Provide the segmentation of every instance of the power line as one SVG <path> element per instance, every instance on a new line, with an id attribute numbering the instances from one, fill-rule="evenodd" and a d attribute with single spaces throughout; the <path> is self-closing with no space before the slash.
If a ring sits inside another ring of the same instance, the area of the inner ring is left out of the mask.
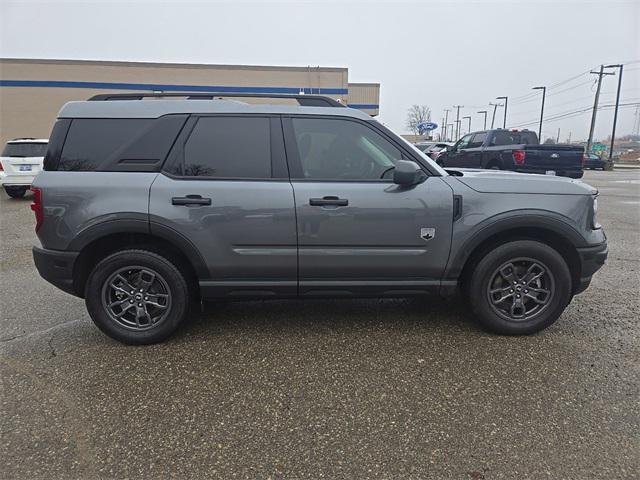
<path id="1" fill-rule="evenodd" d="M 586 106 L 580 109 L 564 112 L 551 116 L 545 118 L 545 122 L 550 122 L 581 115 L 590 111 L 594 107 L 590 106 Z M 539 119 L 534 119 L 525 122 L 521 122 L 515 125 L 517 127 L 524 127 L 528 126 L 535 125 L 539 122 Z M 629 102 L 627 103 L 621 103 L 620 108 L 625 108 L 632 107 L 640 105 L 640 102 Z M 610 109 L 615 107 L 615 104 L 607 104 L 607 105 L 598 106 L 598 110 Z"/>

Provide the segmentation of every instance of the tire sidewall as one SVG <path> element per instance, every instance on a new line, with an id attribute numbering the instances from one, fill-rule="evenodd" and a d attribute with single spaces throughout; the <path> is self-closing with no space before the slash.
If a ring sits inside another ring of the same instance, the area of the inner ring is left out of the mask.
<path id="1" fill-rule="evenodd" d="M 121 342 L 128 344 L 147 344 L 156 343 L 166 339 L 175 331 L 186 316 L 189 302 L 188 287 L 183 275 L 177 267 L 164 257 L 155 253 L 143 250 L 125 250 L 110 255 L 96 265 L 89 276 L 85 288 L 85 302 L 89 313 L 96 326 L 107 335 Z M 102 303 L 102 294 L 104 284 L 115 271 L 121 268 L 134 265 L 151 268 L 164 278 L 168 286 L 171 297 L 171 306 L 169 312 L 159 325 L 149 330 L 137 331 L 129 329 L 116 323 L 105 310 Z"/>
<path id="2" fill-rule="evenodd" d="M 528 334 L 537 332 L 553 324 L 562 313 L 570 301 L 572 288 L 570 271 L 566 263 L 560 254 L 548 245 L 535 241 L 521 240 L 507 243 L 499 246 L 485 255 L 477 265 L 472 276 L 469 292 L 471 306 L 481 324 L 486 328 L 496 333 L 509 335 Z M 531 319 L 523 321 L 510 321 L 503 318 L 493 311 L 486 293 L 488 285 L 495 271 L 504 263 L 519 257 L 528 257 L 543 263 L 551 272 L 554 278 L 554 292 L 550 303 L 546 309 Z"/>

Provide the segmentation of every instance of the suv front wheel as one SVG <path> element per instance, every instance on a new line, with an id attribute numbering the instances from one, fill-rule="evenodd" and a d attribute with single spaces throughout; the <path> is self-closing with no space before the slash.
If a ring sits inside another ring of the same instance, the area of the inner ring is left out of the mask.
<path id="1" fill-rule="evenodd" d="M 476 266 L 471 278 L 469 292 L 471 307 L 481 325 L 487 329 L 496 333 L 509 335 L 532 334 L 553 324 L 562 313 L 571 300 L 571 276 L 568 266 L 560 254 L 548 245 L 536 241 L 521 240 L 507 243 L 499 246 L 485 255 Z"/>
<path id="2" fill-rule="evenodd" d="M 85 300 L 90 315 L 95 324 L 108 336 L 127 344 L 148 344 L 162 341 L 168 337 L 176 330 L 187 314 L 189 302 L 189 295 L 187 283 L 181 271 L 172 263 L 161 255 L 145 250 L 123 250 L 110 255 L 98 263 L 89 275 L 85 291 Z"/>

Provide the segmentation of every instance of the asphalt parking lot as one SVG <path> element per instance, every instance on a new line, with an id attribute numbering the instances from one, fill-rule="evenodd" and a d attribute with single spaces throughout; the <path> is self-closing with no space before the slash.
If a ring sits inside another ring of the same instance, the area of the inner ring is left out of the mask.
<path id="1" fill-rule="evenodd" d="M 600 189 L 600 219 L 610 240 L 610 257 L 585 294 L 576 297 L 559 321 L 545 332 L 527 337 L 502 337 L 486 334 L 465 318 L 463 306 L 435 299 L 250 302 L 211 305 L 167 343 L 146 347 L 127 347 L 107 338 L 94 327 L 81 300 L 70 296 L 41 280 L 33 266 L 30 249 L 36 241 L 28 199 L 12 200 L 0 192 L 1 276 L 0 385 L 2 442 L 0 478 L 14 478 L 422 478 L 496 479 L 529 478 L 606 479 L 637 478 L 640 470 L 640 348 L 640 169 L 587 173 L 584 180 Z"/>

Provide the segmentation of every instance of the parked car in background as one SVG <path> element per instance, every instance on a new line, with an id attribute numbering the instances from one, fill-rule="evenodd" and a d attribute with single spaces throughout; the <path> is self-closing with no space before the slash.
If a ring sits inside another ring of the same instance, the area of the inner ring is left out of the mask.
<path id="1" fill-rule="evenodd" d="M 454 167 L 508 170 L 526 173 L 549 174 L 574 178 L 581 178 L 583 174 L 583 161 L 584 147 L 566 144 L 540 144 L 535 132 L 527 130 L 494 129 L 469 133 L 455 143 L 438 157 L 438 163 L 444 167 Z"/>
<path id="2" fill-rule="evenodd" d="M 169 337 L 187 316 L 191 300 L 233 298 L 397 297 L 434 294 L 449 297 L 461 291 L 469 301 L 475 318 L 490 331 L 512 335 L 533 333 L 553 324 L 576 294 L 583 292 L 608 255 L 606 237 L 597 220 L 597 191 L 589 185 L 559 177 L 531 176 L 489 171 L 445 171 L 412 145 L 364 113 L 323 96 L 295 95 L 300 105 L 251 105 L 203 94 L 188 94 L 190 99 L 137 100 L 161 95 L 116 94 L 95 96 L 92 101 L 65 104 L 52 131 L 44 169 L 33 184 L 36 232 L 43 248 L 33 247 L 35 265 L 43 277 L 66 292 L 84 298 L 91 318 L 103 332 L 127 344 L 155 343 Z"/>
<path id="3" fill-rule="evenodd" d="M 448 147 L 452 146 L 454 144 L 447 142 L 422 142 L 414 144 L 416 147 L 427 155 L 433 160 L 436 160 L 441 153 Z"/>
<path id="4" fill-rule="evenodd" d="M 20 198 L 24 196 L 26 192 L 30 187 L 35 177 L 42 169 L 44 156 L 48 147 L 48 139 L 19 138 L 8 142 L 3 149 L 0 159 L 0 182 L 8 196 L 15 198 Z"/>
<path id="5" fill-rule="evenodd" d="M 594 169 L 611 170 L 613 167 L 613 161 L 593 153 L 588 153 L 590 154 L 585 154 L 584 165 L 584 169 Z"/>

